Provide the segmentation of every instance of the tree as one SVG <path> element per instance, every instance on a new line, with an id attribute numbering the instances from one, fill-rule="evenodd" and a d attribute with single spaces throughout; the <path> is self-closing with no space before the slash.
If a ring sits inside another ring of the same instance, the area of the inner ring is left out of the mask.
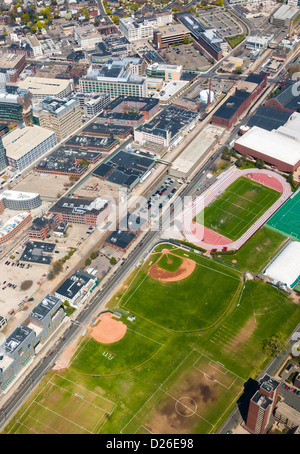
<path id="1" fill-rule="evenodd" d="M 22 20 L 25 25 L 27 25 L 27 24 L 30 20 L 30 18 L 28 14 L 26 13 L 24 13 L 22 17 Z"/>
<path id="2" fill-rule="evenodd" d="M 274 356 L 274 355 L 278 356 L 282 351 L 285 345 L 285 336 L 283 333 L 279 332 L 278 334 L 270 336 L 269 338 L 264 339 L 264 340 L 262 344 L 262 348 L 264 353 L 269 356 Z"/>
<path id="3" fill-rule="evenodd" d="M 91 259 L 89 258 L 88 257 L 85 261 L 85 266 L 89 266 L 91 263 Z"/>
<path id="4" fill-rule="evenodd" d="M 188 44 L 189 42 L 189 38 L 186 34 L 186 36 L 184 36 L 183 42 L 184 44 Z"/>
<path id="5" fill-rule="evenodd" d="M 256 167 L 260 169 L 264 168 L 265 167 L 264 162 L 264 161 L 260 159 L 256 159 L 255 164 Z"/>
<path id="6" fill-rule="evenodd" d="M 174 6 L 172 9 L 173 12 L 177 12 L 178 10 L 177 6 Z"/>
<path id="7" fill-rule="evenodd" d="M 97 252 L 95 252 L 95 251 L 91 253 L 91 259 L 93 259 L 93 260 L 97 258 L 98 255 Z"/>
<path id="8" fill-rule="evenodd" d="M 112 20 L 115 24 L 119 25 L 119 16 L 115 15 L 112 16 Z"/>

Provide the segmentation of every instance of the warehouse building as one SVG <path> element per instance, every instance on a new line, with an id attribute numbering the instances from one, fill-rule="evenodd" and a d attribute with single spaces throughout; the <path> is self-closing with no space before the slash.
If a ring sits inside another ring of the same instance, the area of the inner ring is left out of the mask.
<path id="1" fill-rule="evenodd" d="M 212 124 L 230 129 L 240 116 L 246 111 L 253 101 L 262 91 L 265 87 L 267 82 L 267 76 L 265 75 L 251 73 L 246 79 L 238 84 L 236 92 L 225 101 L 217 110 L 212 117 Z"/>
<path id="2" fill-rule="evenodd" d="M 234 149 L 243 155 L 248 155 L 257 159 L 261 159 L 268 164 L 274 166 L 279 170 L 285 172 L 292 172 L 296 171 L 300 164 L 300 113 L 294 113 L 285 125 L 281 126 L 277 129 L 271 131 L 255 126 L 251 128 L 243 135 L 234 142 Z"/>
<path id="3" fill-rule="evenodd" d="M 109 123 L 90 123 L 87 127 L 82 130 L 82 135 L 86 136 L 103 137 L 110 137 L 114 138 L 125 139 L 129 137 L 133 132 L 133 127 L 128 125 L 117 125 L 113 123 L 107 122 Z"/>
<path id="4" fill-rule="evenodd" d="M 291 23 L 295 21 L 300 16 L 298 7 L 286 4 L 284 4 L 272 15 L 269 22 L 275 26 L 285 27 L 289 27 Z"/>
<path id="5" fill-rule="evenodd" d="M 75 135 L 69 139 L 66 143 L 66 147 L 84 150 L 95 151 L 101 153 L 108 153 L 115 147 L 119 144 L 118 140 L 114 138 L 110 137 L 96 137 L 88 135 L 89 136 L 79 135 Z"/>
<path id="6" fill-rule="evenodd" d="M 142 39 L 152 39 L 154 30 L 161 26 L 164 26 L 172 23 L 172 14 L 168 13 L 169 14 L 158 14 L 154 16 L 149 16 L 142 18 L 137 19 L 133 17 L 126 17 L 120 19 L 119 27 L 121 31 L 126 38 L 130 42 Z"/>
<path id="7" fill-rule="evenodd" d="M 275 285 L 284 286 L 290 289 L 294 288 L 300 280 L 300 242 L 296 241 L 292 241 L 284 249 L 266 269 L 263 274 L 271 282 Z"/>
<path id="8" fill-rule="evenodd" d="M 62 197 L 50 208 L 49 212 L 56 214 L 58 221 L 63 221 L 63 222 L 89 225 L 94 226 L 102 224 L 112 211 L 112 206 L 111 202 L 105 199 L 97 198 L 92 201 L 87 199 Z"/>
<path id="9" fill-rule="evenodd" d="M 125 230 L 116 230 L 109 235 L 104 242 L 104 245 L 111 247 L 119 251 L 126 252 L 135 238 L 136 238 L 136 234 L 131 231 Z"/>
<path id="10" fill-rule="evenodd" d="M 150 119 L 158 113 L 159 108 L 159 104 L 157 100 L 152 98 L 133 96 L 120 96 L 109 103 L 104 109 L 106 112 L 121 113 L 130 113 L 134 112 L 142 114 L 144 117 L 145 121 L 149 121 Z"/>

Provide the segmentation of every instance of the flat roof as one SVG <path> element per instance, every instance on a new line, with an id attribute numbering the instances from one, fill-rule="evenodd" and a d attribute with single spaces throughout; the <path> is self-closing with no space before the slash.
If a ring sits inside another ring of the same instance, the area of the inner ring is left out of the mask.
<path id="1" fill-rule="evenodd" d="M 20 201 L 24 200 L 28 200 L 33 199 L 39 196 L 39 193 L 22 192 L 13 190 L 5 190 L 0 195 L 0 199 L 13 200 Z"/>
<path id="2" fill-rule="evenodd" d="M 71 79 L 60 79 L 37 77 L 26 77 L 25 79 L 18 82 L 18 87 L 29 90 L 34 96 L 38 96 L 47 95 L 56 96 L 60 94 L 64 90 L 68 88 Z"/>
<path id="3" fill-rule="evenodd" d="M 264 273 L 265 276 L 267 276 L 275 282 L 280 282 L 286 285 L 290 288 L 293 288 L 299 279 L 300 275 L 300 242 L 294 241 L 290 243 L 286 247 L 267 268 Z"/>
<path id="4" fill-rule="evenodd" d="M 235 144 L 241 145 L 256 151 L 260 153 L 288 164 L 293 165 L 297 164 L 300 160 L 300 149 L 299 142 L 275 131 L 269 131 L 256 126 L 253 126 L 249 131 L 235 141 Z"/>
<path id="5" fill-rule="evenodd" d="M 7 157 L 17 160 L 24 156 L 33 149 L 52 136 L 55 135 L 55 132 L 37 125 L 31 126 L 25 126 L 21 128 L 15 128 L 9 133 L 2 137 L 3 146 L 5 147 Z"/>
<path id="6" fill-rule="evenodd" d="M 62 284 L 56 291 L 57 294 L 66 298 L 66 299 L 70 298 L 71 299 L 75 298 L 76 296 L 81 290 L 84 287 L 88 284 L 90 280 L 95 281 L 96 277 L 90 274 L 78 269 L 74 274 L 65 280 Z"/>
<path id="7" fill-rule="evenodd" d="M 134 239 L 136 237 L 135 233 L 125 230 L 117 230 L 113 232 L 106 238 L 105 242 L 114 246 L 122 249 L 126 249 Z"/>
<path id="8" fill-rule="evenodd" d="M 38 305 L 33 308 L 29 315 L 30 316 L 40 320 L 44 319 L 54 307 L 61 303 L 60 299 L 52 294 L 48 293 L 40 302 Z"/>

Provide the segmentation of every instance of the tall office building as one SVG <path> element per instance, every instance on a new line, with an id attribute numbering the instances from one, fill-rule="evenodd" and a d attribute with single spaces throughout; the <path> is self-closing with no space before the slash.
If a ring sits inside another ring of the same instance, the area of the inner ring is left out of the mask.
<path id="1" fill-rule="evenodd" d="M 280 383 L 276 380 L 267 375 L 265 375 L 260 382 L 260 386 L 258 390 L 251 399 L 250 402 L 248 412 L 247 419 L 245 427 L 250 433 L 257 434 L 264 434 L 269 425 L 271 417 L 273 414 L 278 398 L 279 391 L 280 387 Z"/>
<path id="2" fill-rule="evenodd" d="M 0 136 L 0 171 L 4 169 L 8 164 L 7 165 L 6 151 L 3 144 L 2 139 Z"/>
<path id="3" fill-rule="evenodd" d="M 33 110 L 32 114 L 34 123 L 45 128 L 55 131 L 57 139 L 57 142 L 59 142 L 71 134 L 82 125 L 82 120 L 79 100 L 75 98 L 64 99 L 64 100 L 52 97 L 46 97 L 45 99 L 33 105 Z"/>

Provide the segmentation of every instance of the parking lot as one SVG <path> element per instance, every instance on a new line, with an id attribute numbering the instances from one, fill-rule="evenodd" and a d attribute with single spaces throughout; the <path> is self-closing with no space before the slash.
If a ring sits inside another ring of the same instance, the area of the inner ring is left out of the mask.
<path id="1" fill-rule="evenodd" d="M 205 70 L 209 69 L 212 65 L 206 57 L 198 50 L 191 44 L 182 44 L 175 47 L 170 46 L 167 48 L 160 51 L 159 53 L 165 61 L 171 64 L 176 64 L 183 67 L 186 70 L 192 70 L 190 71 L 199 70 Z"/>
<path id="2" fill-rule="evenodd" d="M 218 11 L 214 10 L 213 12 L 207 12 L 201 11 L 198 20 L 204 27 L 210 27 L 214 28 L 221 37 L 225 38 L 231 36 L 239 35 L 243 31 L 237 20 L 231 17 L 229 13 L 222 11 Z"/>
<path id="3" fill-rule="evenodd" d="M 58 194 L 63 194 L 66 190 L 70 182 L 68 176 L 60 175 L 56 175 L 35 173 L 31 173 L 23 179 L 18 183 L 11 188 L 12 189 L 18 191 L 36 192 L 39 193 L 42 199 L 56 199 Z"/>

